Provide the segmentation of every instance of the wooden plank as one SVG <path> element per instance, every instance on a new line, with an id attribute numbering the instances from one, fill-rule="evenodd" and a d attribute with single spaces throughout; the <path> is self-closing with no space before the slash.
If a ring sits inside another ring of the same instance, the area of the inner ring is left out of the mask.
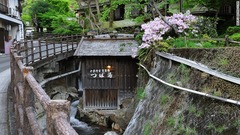
<path id="1" fill-rule="evenodd" d="M 213 70 L 207 67 L 207 66 L 200 63 L 194 62 L 196 61 L 191 61 L 191 60 L 176 56 L 172 54 L 161 52 L 156 52 L 157 55 L 162 57 L 165 58 L 181 63 L 189 66 L 199 70 L 207 73 L 217 77 L 233 83 L 238 84 L 240 85 L 240 78 L 235 77 L 219 72 L 215 70 Z"/>

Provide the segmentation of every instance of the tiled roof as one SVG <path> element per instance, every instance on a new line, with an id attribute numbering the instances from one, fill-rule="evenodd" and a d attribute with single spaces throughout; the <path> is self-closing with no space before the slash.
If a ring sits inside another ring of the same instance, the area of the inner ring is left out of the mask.
<path id="1" fill-rule="evenodd" d="M 122 36 L 120 35 L 116 38 L 110 38 L 110 36 L 108 35 L 101 35 L 99 36 L 94 36 L 94 38 L 88 38 L 84 37 L 79 44 L 74 54 L 74 56 L 130 56 L 133 54 L 132 49 L 136 49 L 138 47 L 138 43 L 133 39 L 133 37 L 126 36 Z"/>

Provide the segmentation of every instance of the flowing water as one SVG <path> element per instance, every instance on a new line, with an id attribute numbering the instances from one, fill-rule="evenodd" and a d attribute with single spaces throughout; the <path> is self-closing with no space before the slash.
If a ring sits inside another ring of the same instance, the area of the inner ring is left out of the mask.
<path id="1" fill-rule="evenodd" d="M 77 107 L 79 103 L 79 100 L 75 101 L 71 104 L 70 120 L 70 123 L 72 126 L 76 131 L 79 135 L 104 135 L 107 131 L 111 131 L 112 130 L 108 128 L 95 125 L 88 125 L 87 123 L 80 121 L 79 120 L 75 118 L 77 111 Z"/>

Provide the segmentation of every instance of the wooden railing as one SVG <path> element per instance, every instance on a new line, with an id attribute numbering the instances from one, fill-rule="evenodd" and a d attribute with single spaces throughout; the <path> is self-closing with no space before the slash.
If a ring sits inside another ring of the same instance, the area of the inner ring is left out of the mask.
<path id="1" fill-rule="evenodd" d="M 31 40 L 27 40 L 23 42 L 15 44 L 19 55 L 23 56 L 23 62 L 27 65 L 28 65 L 37 61 L 53 56 L 67 52 L 72 51 L 76 49 L 79 41 L 80 41 L 81 37 L 80 35 L 73 35 L 69 36 L 63 36 L 47 38 L 35 40 L 36 41 Z"/>
<path id="2" fill-rule="evenodd" d="M 70 102 L 66 100 L 51 100 L 39 83 L 36 80 L 33 75 L 33 67 L 27 66 L 30 63 L 44 59 L 63 52 L 72 50 L 76 48 L 78 41 L 81 41 L 76 38 L 81 36 L 71 37 L 62 37 L 62 39 L 58 38 L 54 40 L 54 38 L 43 41 L 39 40 L 37 45 L 32 42 L 34 41 L 26 41 L 22 43 L 19 43 L 11 47 L 10 60 L 11 58 L 11 80 L 12 78 L 11 87 L 14 92 L 13 97 L 14 108 L 16 121 L 17 134 L 22 135 L 32 135 L 30 134 L 38 135 L 42 135 L 44 134 L 42 130 L 39 126 L 36 117 L 34 103 L 38 100 L 43 107 L 46 115 L 46 126 L 48 135 L 56 135 L 54 134 L 63 135 L 77 135 L 76 131 L 72 128 L 69 122 L 70 106 Z M 37 47 L 40 49 L 37 51 L 33 50 Z M 57 48 L 56 44 L 60 45 Z"/>

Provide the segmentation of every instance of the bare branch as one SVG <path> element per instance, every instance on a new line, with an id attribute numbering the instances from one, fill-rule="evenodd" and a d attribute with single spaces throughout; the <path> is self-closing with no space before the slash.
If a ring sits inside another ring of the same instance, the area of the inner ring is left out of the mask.
<path id="1" fill-rule="evenodd" d="M 163 21 L 168 25 L 174 30 L 175 34 L 179 35 L 177 27 L 174 25 L 170 25 L 169 21 L 164 18 L 164 17 L 158 9 L 157 6 L 153 0 L 151 3 L 150 1 L 150 6 L 154 8 Z"/>

